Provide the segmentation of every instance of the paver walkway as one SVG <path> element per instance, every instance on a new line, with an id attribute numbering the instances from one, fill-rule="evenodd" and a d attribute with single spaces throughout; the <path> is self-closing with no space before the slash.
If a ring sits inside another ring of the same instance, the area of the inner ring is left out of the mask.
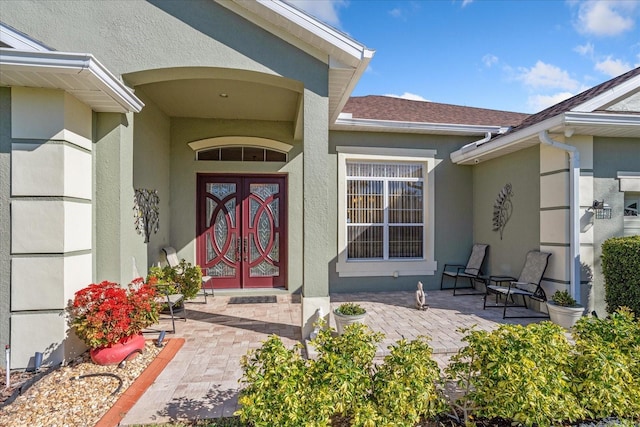
<path id="1" fill-rule="evenodd" d="M 176 321 L 176 336 L 185 338 L 184 346 L 124 418 L 121 425 L 158 423 L 176 420 L 213 418 L 232 415 L 236 409 L 241 375 L 240 358 L 251 349 L 258 348 L 270 334 L 279 334 L 286 346 L 291 347 L 301 339 L 300 322 L 301 311 L 299 295 L 278 294 L 273 303 L 255 302 L 236 304 L 237 296 L 217 296 L 209 299 L 207 304 L 187 303 L 188 321 Z M 431 345 L 434 349 L 434 357 L 441 366 L 445 365 L 450 355 L 460 348 L 462 334 L 456 329 L 474 326 L 486 330 L 492 330 L 502 323 L 527 324 L 541 319 L 502 319 L 502 310 L 494 309 L 482 310 L 482 296 L 452 296 L 452 291 L 429 291 L 427 298 L 430 308 L 424 312 L 414 309 L 414 292 L 331 294 L 332 309 L 344 301 L 359 302 L 368 312 L 366 323 L 375 331 L 383 332 L 386 336 L 378 355 L 384 355 L 387 346 L 401 338 L 412 339 L 420 335 L 432 337 Z M 535 314 L 521 309 L 511 309 L 524 313 Z"/>

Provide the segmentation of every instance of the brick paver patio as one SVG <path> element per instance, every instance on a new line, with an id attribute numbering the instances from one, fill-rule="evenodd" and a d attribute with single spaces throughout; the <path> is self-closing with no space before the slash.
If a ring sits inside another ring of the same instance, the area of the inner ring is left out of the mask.
<path id="1" fill-rule="evenodd" d="M 240 358 L 251 349 L 258 348 L 270 334 L 278 334 L 287 346 L 291 347 L 300 340 L 300 321 L 301 311 L 299 295 L 279 294 L 275 303 L 230 304 L 231 296 L 218 296 L 209 299 L 207 304 L 187 303 L 188 321 L 176 321 L 176 337 L 183 337 L 186 343 L 156 380 L 123 419 L 121 425 L 158 423 L 175 420 L 215 418 L 232 415 L 236 409 L 241 375 Z M 386 347 L 399 338 L 413 339 L 421 334 L 431 337 L 434 357 L 442 367 L 446 365 L 448 358 L 462 346 L 460 328 L 477 327 L 486 330 L 492 330 L 502 323 L 527 324 L 541 319 L 502 319 L 502 309 L 482 310 L 482 296 L 452 296 L 452 291 L 429 291 L 427 298 L 430 308 L 424 312 L 414 309 L 414 292 L 331 294 L 332 308 L 346 301 L 357 302 L 364 306 L 368 313 L 366 323 L 375 331 L 383 332 L 386 337 L 379 350 L 380 358 L 387 352 Z M 537 314 L 523 309 L 511 309 L 510 313 Z"/>

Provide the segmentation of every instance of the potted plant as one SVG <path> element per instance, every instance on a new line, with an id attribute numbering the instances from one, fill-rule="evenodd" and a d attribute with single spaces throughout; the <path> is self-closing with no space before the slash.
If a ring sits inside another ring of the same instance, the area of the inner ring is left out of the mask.
<path id="1" fill-rule="evenodd" d="M 547 308 L 551 321 L 567 329 L 572 328 L 584 312 L 584 307 L 578 304 L 574 298 L 565 290 L 561 291 L 556 291 L 553 295 L 551 300 L 547 302 Z"/>
<path id="2" fill-rule="evenodd" d="M 182 294 L 185 300 L 194 299 L 202 287 L 202 273 L 200 267 L 192 264 L 182 259 L 177 267 L 172 267 L 168 265 L 163 267 L 154 266 L 149 269 L 147 280 L 156 279 L 158 288 L 163 292 L 171 294 Z"/>
<path id="3" fill-rule="evenodd" d="M 344 303 L 334 310 L 334 317 L 338 334 L 342 334 L 345 327 L 350 324 L 355 323 L 363 323 L 366 316 L 366 310 L 358 304 L 348 302 L 350 303 Z"/>
<path id="4" fill-rule="evenodd" d="M 142 350 L 145 344 L 144 338 L 141 334 L 142 330 L 158 321 L 158 306 L 154 281 L 146 282 L 141 278 L 137 278 L 125 289 L 117 283 L 106 281 L 96 284 L 92 284 L 78 291 L 69 307 L 70 325 L 74 329 L 76 334 L 89 347 L 92 360 L 96 363 L 104 365 L 119 363 L 133 354 Z"/>

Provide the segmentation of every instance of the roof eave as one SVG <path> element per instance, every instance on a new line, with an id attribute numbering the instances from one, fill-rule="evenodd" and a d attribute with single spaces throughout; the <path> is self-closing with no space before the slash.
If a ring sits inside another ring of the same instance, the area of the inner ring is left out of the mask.
<path id="1" fill-rule="evenodd" d="M 640 126 L 640 115 L 636 114 L 603 113 L 599 112 L 592 113 L 578 112 L 566 112 L 510 134 L 505 135 L 471 150 L 464 150 L 460 149 L 449 155 L 453 163 L 464 165 L 476 164 L 483 158 L 499 157 L 498 153 L 504 150 L 532 140 L 533 137 L 537 141 L 538 132 L 582 126 L 622 127 L 635 126 Z"/>
<path id="2" fill-rule="evenodd" d="M 4 43 L 9 46 L 15 49 L 27 51 L 52 51 L 53 49 L 17 30 L 5 24 L 0 22 L 0 42 Z"/>
<path id="3" fill-rule="evenodd" d="M 627 97 L 632 93 L 640 91 L 640 75 L 638 75 L 625 81 L 618 85 L 611 88 L 603 93 L 588 100 L 572 109 L 571 112 L 592 112 L 596 110 L 604 109 L 626 97 Z"/>
<path id="4" fill-rule="evenodd" d="M 330 80 L 329 84 L 335 86 L 329 88 L 330 96 L 329 123 L 333 123 L 340 113 L 360 78 L 364 73 L 375 52 L 349 36 L 322 22 L 291 5 L 279 0 L 215 0 L 221 5 L 239 14 L 259 26 L 303 50 L 327 64 L 330 70 L 345 71 L 345 78 L 349 80 L 345 85 L 343 80 L 337 83 Z M 333 63 L 339 64 L 335 69 Z"/>
<path id="5" fill-rule="evenodd" d="M 2 72 L 15 71 L 36 72 L 52 75 L 74 74 L 75 78 L 93 83 L 118 106 L 117 110 L 122 113 L 131 112 L 140 112 L 144 103 L 134 95 L 133 91 L 118 79 L 105 67 L 90 54 L 82 53 L 72 53 L 49 51 L 23 51 L 12 49 L 0 48 L 0 82 L 2 82 Z M 31 83 L 26 78 L 23 86 L 30 87 Z M 48 87 L 69 90 L 61 85 L 57 87 Z M 90 105 L 96 112 L 101 110 Z"/>
<path id="6" fill-rule="evenodd" d="M 504 133 L 507 128 L 499 126 L 469 125 L 461 124 L 416 122 L 383 120 L 356 118 L 338 117 L 331 129 L 336 130 L 377 132 L 416 133 L 433 134 L 449 134 L 456 135 L 477 136 L 484 135 L 488 132 L 493 133 Z"/>
<path id="7" fill-rule="evenodd" d="M 450 158 L 453 163 L 462 165 L 477 164 L 479 158 L 498 152 L 508 147 L 512 147 L 536 135 L 541 131 L 554 127 L 563 123 L 563 116 L 559 115 L 516 132 L 502 136 L 498 139 L 483 144 L 474 149 L 464 151 L 460 149 L 451 153 Z"/>
<path id="8" fill-rule="evenodd" d="M 358 65 L 353 72 L 348 84 L 344 90 L 335 107 L 330 113 L 330 118 L 329 116 L 330 123 L 335 123 L 338 119 L 339 116 L 350 97 L 354 89 L 361 77 L 365 72 L 375 52 L 376 51 L 362 47 L 361 59 Z"/>

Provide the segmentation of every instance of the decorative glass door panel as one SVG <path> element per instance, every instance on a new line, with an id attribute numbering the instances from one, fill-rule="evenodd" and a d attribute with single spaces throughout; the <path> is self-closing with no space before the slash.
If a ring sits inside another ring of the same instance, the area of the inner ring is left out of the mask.
<path id="1" fill-rule="evenodd" d="M 212 277 L 212 284 L 207 285 L 217 288 L 266 287 L 284 287 L 285 268 L 283 252 L 285 240 L 284 212 L 285 176 L 253 176 L 249 177 L 206 175 L 198 175 L 198 247 L 197 259 L 204 273 Z"/>

